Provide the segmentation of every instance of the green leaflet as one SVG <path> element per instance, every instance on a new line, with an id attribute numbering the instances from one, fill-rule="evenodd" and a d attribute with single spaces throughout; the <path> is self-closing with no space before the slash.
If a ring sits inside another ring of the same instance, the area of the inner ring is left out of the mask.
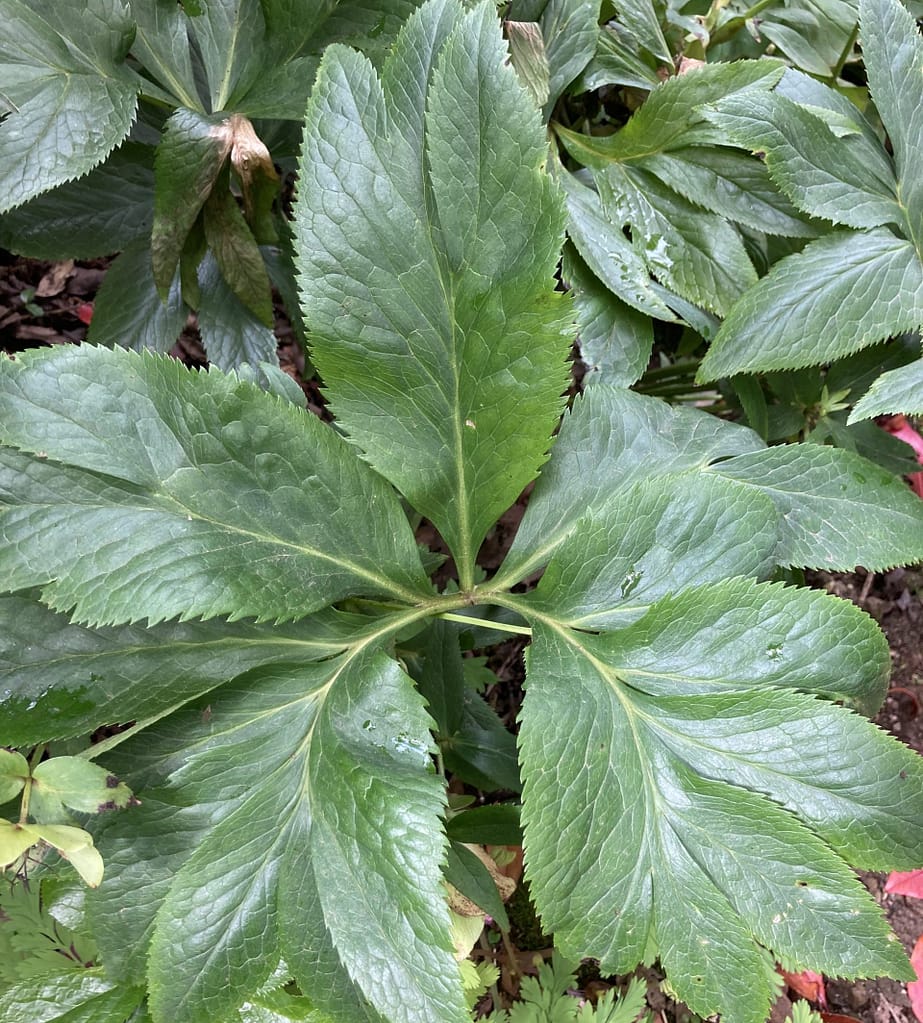
<path id="1" fill-rule="evenodd" d="M 65 972 L 53 977 L 44 977 L 21 982 L 0 992 L 0 1018 L 11 1020 L 28 1020 L 32 1023 L 124 1023 L 143 998 L 143 990 L 120 985 L 104 977 L 102 968 Z"/>
<path id="2" fill-rule="evenodd" d="M 0 213 L 18 207 L 43 192 L 83 175 L 99 164 L 127 135 L 136 111 L 139 80 L 123 63 L 135 29 L 125 5 L 119 0 L 91 0 L 56 11 L 45 3 L 25 3 L 20 0 L 2 0 L 0 7 L 0 90 L 10 111 L 0 129 Z M 99 33 L 99 23 L 106 25 L 106 31 Z"/>
<path id="3" fill-rule="evenodd" d="M 103 720 L 128 722 L 163 714 L 197 698 L 231 678 L 262 664 L 310 662 L 332 656 L 362 635 L 369 624 L 341 612 L 326 611 L 292 625 L 262 626 L 247 622 L 171 623 L 146 628 L 135 625 L 90 628 L 70 623 L 66 616 L 53 613 L 28 595 L 0 596 L 0 701 L 4 722 L 4 741 L 19 746 L 88 734 Z"/>
<path id="4" fill-rule="evenodd" d="M 227 119 L 222 115 L 207 116 L 191 110 L 181 108 L 174 112 L 166 123 L 163 139 L 157 149 L 155 164 L 155 216 L 151 242 L 155 280 L 163 298 L 176 272 L 187 238 L 201 210 L 217 181 L 232 144 Z"/>
<path id="5" fill-rule="evenodd" d="M 775 553 L 776 563 L 848 571 L 860 564 L 872 572 L 891 568 L 896 560 L 915 562 L 923 559 L 923 505 L 899 478 L 867 459 L 847 450 L 807 443 L 779 446 L 731 458 L 706 470 L 746 485 L 758 487 L 771 497 L 781 515 L 779 545 Z"/>
<path id="6" fill-rule="evenodd" d="M 0 220 L 0 243 L 6 248 L 37 259 L 92 258 L 120 250 L 150 231 L 153 215 L 152 203 L 153 193 L 152 152 L 150 147 L 128 142 L 119 147 L 104 163 L 82 178 L 62 185 L 5 214 Z"/>
<path id="7" fill-rule="evenodd" d="M 779 517 L 770 498 L 707 475 L 690 473 L 657 477 L 615 492 L 611 498 L 588 512 L 556 550 L 537 588 L 524 599 L 573 627 L 589 630 L 622 626 L 641 616 L 653 602 L 690 584 L 716 581 L 737 575 L 763 577 L 774 568 Z"/>
<path id="8" fill-rule="evenodd" d="M 728 97 L 705 114 L 747 146 L 764 148 L 770 172 L 794 202 L 807 212 L 826 216 L 851 226 L 872 228 L 860 233 L 837 232 L 806 247 L 802 253 L 780 261 L 760 284 L 743 297 L 726 319 L 700 369 L 701 381 L 740 373 L 799 367 L 839 359 L 890 336 L 917 329 L 923 320 L 923 262 L 920 231 L 923 191 L 916 168 L 923 148 L 923 85 L 923 47 L 911 18 L 896 0 L 865 0 L 860 5 L 862 39 L 871 92 L 894 147 L 893 163 L 863 119 L 843 97 L 800 74 L 786 73 L 773 94 Z M 905 390 L 899 386 L 886 400 L 890 411 L 901 411 Z M 897 236 L 880 224 L 893 224 L 905 237 Z"/>
<path id="9" fill-rule="evenodd" d="M 562 276 L 574 290 L 581 358 L 594 375 L 586 377 L 586 384 L 601 381 L 618 386 L 629 386 L 641 377 L 649 361 L 653 344 L 653 328 L 650 318 L 620 301 L 589 268 L 571 246 L 566 246 L 562 264 Z"/>
<path id="10" fill-rule="evenodd" d="M 752 92 L 725 97 L 706 111 L 709 121 L 724 129 L 734 142 L 751 150 L 765 152 L 765 163 L 776 184 L 803 210 L 811 215 L 856 228 L 872 228 L 887 224 L 903 225 L 904 215 L 899 204 L 894 169 L 878 141 L 867 136 L 859 125 L 861 114 L 856 110 L 851 111 L 850 121 L 829 123 L 829 112 L 805 107 L 778 93 Z"/>
<path id="11" fill-rule="evenodd" d="M 726 136 L 709 123 L 702 108 L 724 97 L 771 89 L 782 76 L 783 68 L 776 61 L 746 61 L 697 67 L 680 76 L 673 76 L 652 90 L 646 101 L 620 131 L 607 137 L 586 136 L 562 129 L 556 129 L 572 156 L 588 167 L 601 170 L 611 163 L 639 160 L 647 156 L 689 146 L 727 143 Z"/>
<path id="12" fill-rule="evenodd" d="M 244 93 L 255 78 L 265 57 L 262 51 L 265 28 L 265 21 L 260 0 L 209 0 L 202 8 L 202 13 L 190 21 L 200 48 L 208 87 L 211 110 L 218 112 L 232 107 L 232 97 L 237 93 Z"/>
<path id="13" fill-rule="evenodd" d="M 803 367 L 840 358 L 901 332 L 913 330 L 923 319 L 923 265 L 910 242 L 897 237 L 884 227 L 860 233 L 836 232 L 814 241 L 801 252 L 779 261 L 768 275 L 742 297 L 722 325 L 699 369 L 699 380 L 706 381 L 738 373 Z"/>
<path id="14" fill-rule="evenodd" d="M 494 583 L 510 585 L 546 564 L 555 548 L 574 531 L 582 516 L 603 507 L 616 491 L 651 476 L 703 468 L 716 459 L 763 448 L 762 440 L 752 431 L 689 408 L 668 406 L 664 402 L 600 383 L 578 398 L 563 423 L 550 460 L 539 478 L 516 538 Z"/>
<path id="15" fill-rule="evenodd" d="M 614 211 L 615 219 L 630 226 L 650 272 L 668 287 L 695 304 L 722 315 L 748 287 L 756 283 L 757 277 L 738 233 L 724 218 L 700 209 L 663 184 L 641 166 L 614 163 L 594 174 L 603 206 Z"/>
<path id="16" fill-rule="evenodd" d="M 277 340 L 273 332 L 251 309 L 246 307 L 234 292 L 223 274 L 213 253 L 207 252 L 198 268 L 197 275 L 200 292 L 198 303 L 198 318 L 199 328 L 212 364 L 228 371 L 244 365 L 257 366 L 262 362 L 278 365 Z M 258 250 L 254 247 L 254 268 L 264 279 L 267 288 L 266 269 Z"/>
<path id="17" fill-rule="evenodd" d="M 340 962 L 389 1020 L 454 1021 L 459 1018 L 460 990 L 448 943 L 448 925 L 439 872 L 443 841 L 437 824 L 443 801 L 441 785 L 429 768 L 428 719 L 410 681 L 391 659 L 362 648 L 320 665 L 262 670 L 257 684 L 232 685 L 210 698 L 212 714 L 194 730 L 164 731 L 159 755 L 155 746 L 145 757 L 159 756 L 170 774 L 164 794 L 211 810 L 214 827 L 188 834 L 195 844 L 169 873 L 159 868 L 161 898 L 168 891 L 155 919 L 149 974 L 153 1020 L 206 1021 L 223 1018 L 263 984 L 281 954 L 307 995 L 323 1008 L 328 998 L 323 978 L 308 965 L 313 945 L 305 944 L 305 921 L 285 903 L 300 905 L 315 884 L 321 929 L 335 945 Z M 163 860 L 177 832 L 168 812 L 162 838 L 149 831 L 153 849 L 136 837 L 139 856 Z M 95 921 L 101 947 L 106 948 L 109 915 L 99 913 Z M 130 905 L 150 900 L 147 884 L 125 897 Z"/>
<path id="18" fill-rule="evenodd" d="M 545 148 L 538 116 L 506 61 L 492 9 L 483 5 L 465 16 L 442 0 L 433 0 L 412 17 L 379 77 L 366 59 L 337 47 L 326 52 L 308 109 L 296 221 L 305 320 L 313 335 L 312 355 L 325 380 L 336 417 L 370 462 L 440 529 L 455 557 L 463 587 L 471 584 L 475 551 L 499 513 L 511 504 L 544 459 L 565 379 L 567 312 L 551 280 L 563 225 L 554 185 L 543 172 Z"/>
<path id="19" fill-rule="evenodd" d="M 540 19 L 541 33 L 549 67 L 549 95 L 544 105 L 544 112 L 550 115 L 556 101 L 565 89 L 585 68 L 594 54 L 598 35 L 599 3 L 595 0 L 548 0 Z"/>
<path id="20" fill-rule="evenodd" d="M 181 298 L 179 275 L 174 277 L 165 301 L 161 298 L 154 281 L 149 240 L 142 238 L 129 242 L 110 265 L 94 300 L 93 317 L 86 336 L 90 343 L 111 346 L 118 345 L 138 351 L 147 349 L 166 354 L 174 345 L 186 321 L 188 311 Z"/>
<path id="21" fill-rule="evenodd" d="M 389 488 L 353 455 L 347 445 L 313 416 L 250 385 L 216 372 L 199 375 L 163 358 L 118 350 L 59 348 L 0 363 L 0 404 L 3 440 L 34 452 L 3 451 L 3 566 L 8 589 L 43 585 L 43 600 L 95 624 L 222 615 L 289 620 L 356 593 L 420 598 L 429 589 L 405 515 Z"/>
<path id="22" fill-rule="evenodd" d="M 911 366 L 889 371 L 881 375 L 869 389 L 865 396 L 856 404 L 849 417 L 850 424 L 879 415 L 900 412 L 912 415 L 923 415 L 923 361 L 919 361 Z"/>
<path id="23" fill-rule="evenodd" d="M 626 238 L 622 230 L 623 223 L 617 211 L 605 206 L 597 193 L 562 168 L 555 175 L 565 191 L 569 219 L 568 232 L 570 240 L 588 267 L 613 295 L 633 309 L 645 315 L 666 320 L 674 319 L 670 310 L 652 288 L 640 245 L 635 245 Z"/>
<path id="24" fill-rule="evenodd" d="M 718 1012 L 730 1023 L 763 1023 L 774 988 L 766 946 L 791 968 L 850 969 L 906 975 L 902 951 L 889 941 L 881 915 L 839 856 L 862 862 L 900 859 L 920 842 L 921 783 L 922 771 L 916 757 L 858 717 L 806 695 L 765 689 L 703 652 L 696 660 L 715 687 L 724 678 L 729 692 L 703 691 L 681 662 L 659 661 L 656 647 L 648 650 L 651 663 L 635 676 L 630 663 L 633 639 L 640 653 L 645 641 L 643 621 L 617 633 L 595 637 L 571 632 L 551 622 L 536 624 L 520 740 L 525 773 L 524 810 L 528 871 L 539 910 L 564 952 L 597 956 L 603 969 L 621 973 L 658 951 L 677 994 L 702 1016 Z M 787 638 L 790 624 L 761 620 L 756 607 L 752 623 L 722 628 L 723 639 L 751 655 Z M 843 734 L 864 753 L 848 784 L 842 775 Z M 734 616 L 736 588 L 716 586 L 707 603 Z M 802 680 L 816 662 L 813 648 L 800 654 Z M 860 649 L 842 655 L 861 671 Z M 866 637 L 874 642 L 874 625 L 865 622 Z M 888 838 L 879 830 L 887 817 Z"/>
<path id="25" fill-rule="evenodd" d="M 904 211 L 904 222 L 919 256 L 923 261 L 923 182 L 919 171 L 920 159 L 923 152 L 923 46 L 914 19 L 897 0 L 860 0 L 861 36 L 870 89 L 892 145 L 899 184 L 899 198 Z"/>

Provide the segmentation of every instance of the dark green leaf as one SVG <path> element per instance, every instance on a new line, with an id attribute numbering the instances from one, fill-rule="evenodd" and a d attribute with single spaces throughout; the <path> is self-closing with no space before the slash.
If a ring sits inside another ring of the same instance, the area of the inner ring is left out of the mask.
<path id="1" fill-rule="evenodd" d="M 89 343 L 111 346 L 117 345 L 139 351 L 147 349 L 166 354 L 173 347 L 186 321 L 187 311 L 180 294 L 179 279 L 175 276 L 164 303 L 154 282 L 150 243 L 145 239 L 140 239 L 127 245 L 124 250 L 109 266 L 94 301 L 93 316 L 87 335 Z"/>
<path id="2" fill-rule="evenodd" d="M 87 173 L 102 162 L 128 134 L 137 106 L 138 79 L 122 64 L 134 29 L 127 7 L 118 0 L 90 0 L 51 11 L 19 0 L 0 0 L 0 88 L 10 111 L 0 126 L 0 212 L 8 211 L 49 190 Z"/>
<path id="3" fill-rule="evenodd" d="M 177 99 L 178 105 L 204 112 L 194 73 L 188 30 L 189 24 L 186 14 L 174 0 L 131 0 L 132 13 L 137 28 L 132 51 L 151 75 Z"/>
<path id="4" fill-rule="evenodd" d="M 653 326 L 650 318 L 620 301 L 589 269 L 578 254 L 568 247 L 565 252 L 561 274 L 573 289 L 577 314 L 581 358 L 591 372 L 584 383 L 604 382 L 617 386 L 629 386 L 640 378 L 647 366 L 653 346 Z"/>
<path id="5" fill-rule="evenodd" d="M 202 7 L 202 13 L 191 20 L 190 25 L 201 52 L 209 93 L 211 111 L 218 112 L 233 108 L 236 96 L 244 94 L 256 78 L 267 55 L 264 39 L 265 23 L 260 0 L 208 0 Z"/>
<path id="6" fill-rule="evenodd" d="M 125 143 L 109 156 L 106 162 L 78 180 L 66 183 L 5 214 L 0 220 L 0 246 L 36 259 L 91 258 L 106 255 L 125 248 L 134 240 L 149 233 L 153 218 L 152 148 L 134 143 Z"/>
<path id="7" fill-rule="evenodd" d="M 598 32 L 599 0 L 548 0 L 541 17 L 540 23 L 549 69 L 549 95 L 544 105 L 546 114 L 550 114 L 555 102 L 566 88 L 584 69 L 595 53 Z"/>
<path id="8" fill-rule="evenodd" d="M 644 648 L 645 621 L 610 636 L 579 635 L 554 625 L 536 625 L 521 738 L 526 777 L 524 808 L 528 872 L 542 919 L 566 954 L 595 956 L 605 971 L 624 972 L 658 952 L 677 995 L 702 1016 L 718 1012 L 730 1023 L 763 1023 L 774 991 L 770 950 L 789 969 L 813 969 L 907 975 L 900 945 L 891 941 L 880 913 L 840 857 L 862 864 L 907 862 L 919 841 L 923 768 L 912 754 L 859 717 L 805 694 L 771 689 L 746 675 L 762 651 L 785 646 L 802 628 L 794 602 L 781 587 L 763 619 L 757 597 L 743 618 L 735 611 L 743 582 L 689 597 L 724 616 L 718 643 Z M 841 672 L 864 671 L 863 644 L 875 643 L 876 627 L 865 619 L 856 646 L 839 654 Z M 810 690 L 817 649 L 806 643 L 782 673 Z M 679 623 L 665 603 L 662 622 L 667 631 Z M 644 667 L 635 675 L 628 649 L 640 653 Z M 773 661 L 767 653 L 761 674 L 771 676 Z M 733 647 L 747 659 L 744 667 L 729 655 Z"/>
<path id="9" fill-rule="evenodd" d="M 859 564 L 872 572 L 923 559 L 923 503 L 888 471 L 850 451 L 814 444 L 782 445 L 738 456 L 708 467 L 708 471 L 760 489 L 773 499 L 781 516 L 779 545 L 775 557 L 780 564 L 815 567 L 835 571 L 851 570 Z"/>
<path id="10" fill-rule="evenodd" d="M 151 243 L 153 256 L 154 277 L 161 294 L 165 295 L 174 277 L 188 236 L 218 178 L 232 145 L 232 139 L 224 116 L 207 116 L 181 107 L 166 122 L 162 143 L 158 146 L 155 164 L 155 210 Z"/>
<path id="11" fill-rule="evenodd" d="M 732 308 L 701 365 L 698 378 L 703 382 L 738 373 L 796 368 L 837 359 L 905 331 L 914 330 L 923 320 L 923 267 L 911 243 L 896 237 L 886 228 L 863 232 L 836 232 L 810 243 L 802 252 L 783 259 Z"/>
<path id="12" fill-rule="evenodd" d="M 200 290 L 198 310 L 198 326 L 211 363 L 221 369 L 229 371 L 245 364 L 254 366 L 264 362 L 278 364 L 277 340 L 274 334 L 250 309 L 246 308 L 234 293 L 221 272 L 214 254 L 209 251 L 201 262 L 198 273 Z"/>
<path id="13" fill-rule="evenodd" d="M 313 357 L 325 381 L 337 418 L 371 463 L 438 527 L 453 552 L 463 586 L 471 586 L 475 553 L 491 524 L 513 501 L 544 459 L 565 378 L 567 308 L 553 285 L 563 214 L 552 181 L 542 172 L 547 150 L 538 116 L 509 66 L 493 8 L 485 4 L 464 16 L 441 0 L 432 0 L 409 21 L 379 79 L 369 61 L 341 48 L 328 48 L 309 105 L 296 220 L 305 318 L 314 336 Z"/>
<path id="14" fill-rule="evenodd" d="M 446 829 L 448 837 L 456 841 L 487 845 L 522 845 L 519 805 L 503 803 L 474 807 L 455 815 L 448 820 Z"/>
<path id="15" fill-rule="evenodd" d="M 205 236 L 221 274 L 236 299 L 268 328 L 273 326 L 273 310 L 271 289 L 268 274 L 255 238 L 228 185 L 226 175 L 222 175 L 217 187 L 210 193 L 203 206 L 203 223 Z M 203 284 L 203 295 L 209 291 L 209 284 Z M 232 368 L 224 364 L 221 368 Z"/>
<path id="16" fill-rule="evenodd" d="M 496 885 L 487 868 L 477 855 L 460 843 L 452 841 L 449 846 L 444 874 L 446 881 L 488 915 L 492 917 L 503 930 L 509 930 L 509 920 Z"/>
<path id="17" fill-rule="evenodd" d="M 390 488 L 351 453 L 349 446 L 313 416 L 230 375 L 193 373 L 174 361 L 125 351 L 61 346 L 0 363 L 0 400 L 3 440 L 33 453 L 4 452 L 4 570 L 8 588 L 45 584 L 44 600 L 59 609 L 74 609 L 78 618 L 100 624 L 148 618 L 152 623 L 171 617 L 255 616 L 261 619 L 295 619 L 349 594 L 387 594 L 415 601 L 429 589 L 406 518 Z"/>

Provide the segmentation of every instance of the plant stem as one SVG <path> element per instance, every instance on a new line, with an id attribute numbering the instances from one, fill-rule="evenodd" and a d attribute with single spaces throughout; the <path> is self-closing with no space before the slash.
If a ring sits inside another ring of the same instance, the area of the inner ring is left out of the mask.
<path id="1" fill-rule="evenodd" d="M 40 762 L 46 748 L 46 744 L 40 744 L 34 749 L 29 761 L 29 777 L 26 781 L 23 791 L 19 821 L 20 824 L 26 824 L 28 819 L 32 785 L 32 774 Z"/>
<path id="2" fill-rule="evenodd" d="M 492 621 L 450 612 L 445 612 L 437 616 L 441 619 L 458 623 L 522 635 L 532 636 L 532 628 L 500 622 Z"/>

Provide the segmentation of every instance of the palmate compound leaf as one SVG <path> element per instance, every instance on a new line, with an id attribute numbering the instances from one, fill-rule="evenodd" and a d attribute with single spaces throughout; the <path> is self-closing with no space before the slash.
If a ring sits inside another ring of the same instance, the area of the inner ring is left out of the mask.
<path id="1" fill-rule="evenodd" d="M 173 360 L 115 349 L 61 347 L 0 362 L 0 440 L 12 447 L 0 450 L 0 529 L 4 542 L 0 559 L 6 589 L 41 586 L 43 602 L 93 624 L 217 616 L 288 620 L 303 616 L 348 595 L 388 595 L 416 601 L 429 590 L 409 525 L 392 490 L 357 458 L 352 448 L 310 414 L 228 374 L 191 372 Z"/>
<path id="2" fill-rule="evenodd" d="M 658 955 L 678 996 L 703 1017 L 718 1012 L 725 1023 L 764 1023 L 775 988 L 773 960 L 793 970 L 810 967 L 829 973 L 910 975 L 901 947 L 847 864 L 879 869 L 923 859 L 923 761 L 859 716 L 816 697 L 839 695 L 845 677 L 866 697 L 877 693 L 887 666 L 887 648 L 873 622 L 856 609 L 823 595 L 738 579 L 691 589 L 652 605 L 645 617 L 619 631 L 592 635 L 564 627 L 550 614 L 536 615 L 520 737 L 525 785 L 523 799 L 527 874 L 544 924 L 566 954 L 596 956 L 604 971 L 625 972 Z"/>
<path id="3" fill-rule="evenodd" d="M 19 0 L 0 0 L 0 111 L 8 114 L 0 127 L 0 211 L 10 210 L 51 189 L 86 173 L 99 164 L 127 136 L 136 111 L 140 80 L 123 63 L 135 29 L 127 5 L 120 0 L 90 0 L 65 6 Z"/>
<path id="4" fill-rule="evenodd" d="M 538 114 L 510 68 L 493 7 L 484 3 L 466 14 L 454 0 L 431 0 L 409 20 L 380 76 L 364 57 L 336 46 L 326 52 L 308 108 L 295 225 L 305 320 L 313 336 L 312 357 L 323 375 L 336 418 L 371 463 L 440 529 L 455 558 L 463 588 L 472 585 L 475 552 L 489 527 L 533 477 L 548 448 L 566 378 L 568 307 L 552 281 L 563 229 L 563 206 L 545 170 L 546 144 Z"/>
<path id="5" fill-rule="evenodd" d="M 444 801 L 443 786 L 430 765 L 430 720 L 412 683 L 393 660 L 376 651 L 375 637 L 322 664 L 262 668 L 209 695 L 207 716 L 199 705 L 163 721 L 107 759 L 135 785 L 142 801 L 134 828 L 116 819 L 98 837 L 110 873 L 91 906 L 95 933 L 109 966 L 135 976 L 150 940 L 149 982 L 154 1023 L 211 1023 L 225 1019 L 263 985 L 281 957 L 309 999 L 338 1023 L 455 1023 L 464 1018 L 459 976 L 450 949 L 448 917 L 439 867 L 445 849 L 439 821 Z M 384 622 L 383 636 L 396 624 Z"/>

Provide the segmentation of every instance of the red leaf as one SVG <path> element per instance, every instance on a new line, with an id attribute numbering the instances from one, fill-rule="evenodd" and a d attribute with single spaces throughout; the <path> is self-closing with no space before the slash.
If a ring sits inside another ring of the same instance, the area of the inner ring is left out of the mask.
<path id="1" fill-rule="evenodd" d="M 78 319 L 88 326 L 91 322 L 93 314 L 93 303 L 81 303 L 75 308 L 75 313 Z"/>
<path id="2" fill-rule="evenodd" d="M 780 968 L 779 971 L 789 987 L 804 998 L 825 1008 L 827 1004 L 824 982 L 822 975 L 809 970 L 796 973 L 791 973 Z"/>
<path id="3" fill-rule="evenodd" d="M 923 957 L 923 935 L 916 942 L 910 961 L 918 979 L 907 984 L 907 990 L 913 1011 L 917 1019 L 923 1023 L 923 978 Z"/>
<path id="4" fill-rule="evenodd" d="M 860 1023 L 860 1021 L 854 1017 L 840 1014 L 821 1011 L 820 1016 L 824 1023 Z"/>
<path id="5" fill-rule="evenodd" d="M 908 872 L 892 872 L 889 876 L 885 886 L 885 891 L 892 894 L 898 894 L 923 899 L 923 869 L 919 869 Z"/>

